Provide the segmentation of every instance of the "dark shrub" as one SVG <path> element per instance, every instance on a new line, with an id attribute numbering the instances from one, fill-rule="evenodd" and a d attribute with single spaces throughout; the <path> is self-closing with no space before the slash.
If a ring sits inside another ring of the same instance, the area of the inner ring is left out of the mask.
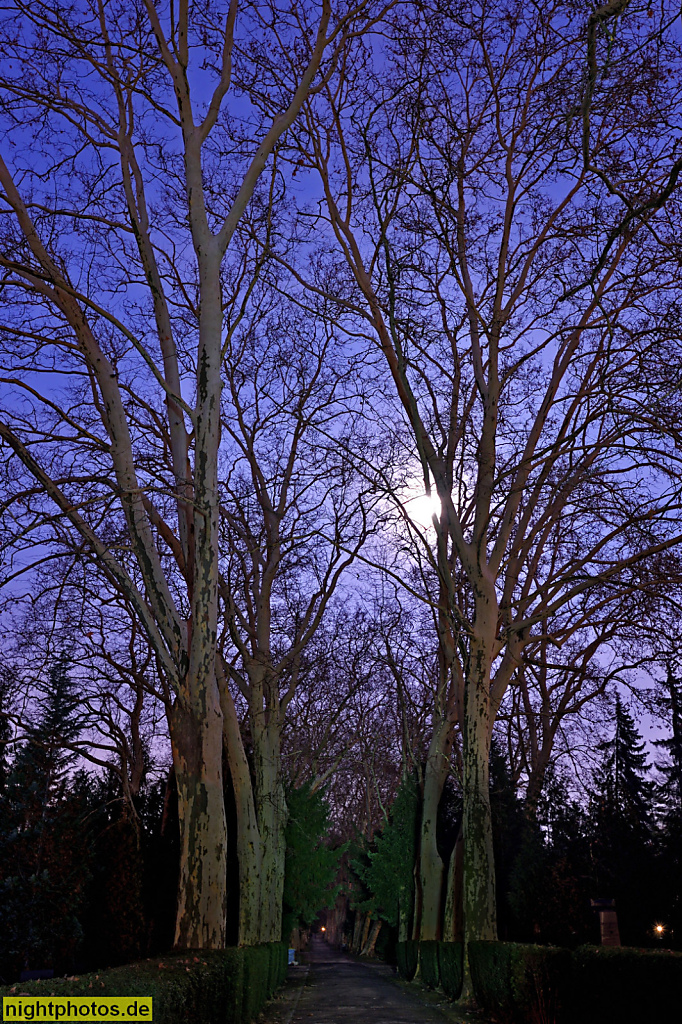
<path id="1" fill-rule="evenodd" d="M 245 1022 L 250 1021 L 257 1016 L 264 1004 L 270 996 L 270 973 L 271 949 L 270 944 L 262 944 L 243 948 L 244 962 L 243 1003 L 242 1015 Z"/>
<path id="2" fill-rule="evenodd" d="M 438 962 L 441 987 L 449 998 L 455 1000 L 461 995 L 463 980 L 463 944 L 459 942 L 439 942 L 438 947 Z"/>
<path id="3" fill-rule="evenodd" d="M 92 974 L 34 982 L 23 982 L 0 989 L 0 995 L 28 994 L 34 996 L 129 996 L 153 996 L 153 1024 L 217 1024 L 247 1024 L 242 1014 L 244 959 L 243 950 L 231 948 L 223 951 L 193 951 L 131 964 Z"/>
<path id="4" fill-rule="evenodd" d="M 438 988 L 440 981 L 438 959 L 438 947 L 440 943 L 436 941 L 425 940 L 419 943 L 419 951 L 420 977 L 423 984 L 428 988 L 433 989 Z"/>
<path id="5" fill-rule="evenodd" d="M 496 1013 L 506 1021 L 513 1005 L 510 975 L 510 955 L 509 944 L 497 942 L 471 942 L 468 946 L 469 965 L 475 997 L 479 1005 L 487 1011 Z"/>
<path id="6" fill-rule="evenodd" d="M 385 922 L 383 922 L 377 941 L 375 949 L 375 953 L 378 958 L 389 964 L 393 965 L 397 965 L 397 930 Z"/>
<path id="7" fill-rule="evenodd" d="M 286 943 L 280 942 L 269 944 L 270 954 L 270 968 L 269 991 L 270 996 L 283 984 L 286 979 L 288 963 L 288 947 Z"/>
<path id="8" fill-rule="evenodd" d="M 582 946 L 573 952 L 570 997 L 566 1020 L 578 1024 L 591 1024 L 606 1021 L 616 1021 L 620 1024 L 642 1024 L 649 1021 L 664 1024 L 682 1019 L 681 999 L 682 995 L 682 953 L 662 950 L 644 950 L 626 947 Z"/>
<path id="9" fill-rule="evenodd" d="M 413 979 L 417 970 L 419 946 L 418 941 L 409 940 L 404 942 L 399 942 L 397 946 L 397 956 L 398 970 L 402 977 L 409 981 Z"/>
<path id="10" fill-rule="evenodd" d="M 502 942 L 474 942 L 469 944 L 468 951 L 474 993 L 480 1006 L 506 1024 L 553 1024 L 565 1018 L 564 1006 L 571 969 L 570 952 L 558 948 Z"/>

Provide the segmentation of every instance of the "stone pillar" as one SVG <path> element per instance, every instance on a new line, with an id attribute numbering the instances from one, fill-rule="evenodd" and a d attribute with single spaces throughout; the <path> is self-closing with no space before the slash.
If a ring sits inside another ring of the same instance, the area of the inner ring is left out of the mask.
<path id="1" fill-rule="evenodd" d="M 617 914 L 615 907 L 615 900 L 611 899 L 593 899 L 590 904 L 599 914 L 600 921 L 601 943 L 604 946 L 620 946 L 621 944 L 618 925 Z"/>

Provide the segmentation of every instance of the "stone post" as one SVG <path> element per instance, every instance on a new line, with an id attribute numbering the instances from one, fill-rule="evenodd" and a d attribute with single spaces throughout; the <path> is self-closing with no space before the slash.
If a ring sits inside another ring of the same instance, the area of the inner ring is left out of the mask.
<path id="1" fill-rule="evenodd" d="M 591 906 L 598 911 L 600 920 L 601 944 L 604 946 L 620 946 L 621 944 L 618 925 L 617 914 L 615 907 L 615 900 L 611 899 L 592 899 Z"/>

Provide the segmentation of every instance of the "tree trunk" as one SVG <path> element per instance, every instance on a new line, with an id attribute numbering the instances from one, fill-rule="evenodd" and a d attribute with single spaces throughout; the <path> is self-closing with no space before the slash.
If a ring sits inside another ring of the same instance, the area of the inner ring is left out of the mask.
<path id="1" fill-rule="evenodd" d="M 437 848 L 437 813 L 447 773 L 451 727 L 447 720 L 440 720 L 434 729 L 429 748 L 425 769 L 419 857 L 419 865 L 421 896 L 421 915 L 419 931 L 419 940 L 438 940 L 441 936 L 441 913 L 444 873 L 444 865 Z"/>
<path id="2" fill-rule="evenodd" d="M 398 909 L 399 913 L 398 928 L 398 941 L 405 941 L 410 938 L 412 921 L 414 910 L 414 892 L 406 887 L 402 887 L 399 894 L 399 898 Z"/>
<path id="3" fill-rule="evenodd" d="M 360 910 L 356 908 L 355 912 L 355 916 L 353 934 L 351 944 L 351 951 L 356 952 L 360 949 L 363 923 L 363 916 Z"/>
<path id="4" fill-rule="evenodd" d="M 264 727 L 253 729 L 256 780 L 256 809 L 261 845 L 260 901 L 261 912 L 260 942 L 279 942 L 282 937 L 282 908 L 284 884 L 285 844 L 284 834 L 287 820 L 287 809 L 281 774 L 281 759 L 279 727 L 277 721 L 272 721 Z"/>
<path id="5" fill-rule="evenodd" d="M 552 751 L 554 738 L 554 730 L 543 738 L 543 742 L 537 754 L 536 762 L 532 767 L 529 777 L 524 802 L 524 812 L 529 821 L 535 821 L 537 816 L 537 807 L 542 791 Z"/>
<path id="6" fill-rule="evenodd" d="M 226 677 L 221 673 L 220 685 L 221 703 L 223 714 L 224 739 L 235 799 L 237 823 L 237 834 L 236 838 L 239 879 L 239 904 L 238 945 L 253 945 L 260 942 L 261 914 L 261 864 L 262 854 L 260 833 L 258 827 L 251 775 L 243 744 L 240 727 L 233 699 L 228 689 Z"/>
<path id="7" fill-rule="evenodd" d="M 376 944 L 382 924 L 381 920 L 373 920 L 368 936 L 361 950 L 361 956 L 373 956 L 375 951 Z"/>
<path id="8" fill-rule="evenodd" d="M 180 837 L 180 888 L 175 943 L 178 948 L 224 948 L 226 919 L 226 823 L 222 772 L 223 720 L 217 676 L 218 548 L 218 452 L 220 443 L 221 351 L 222 305 L 220 274 L 220 256 L 204 223 L 192 227 L 199 273 L 201 299 L 196 384 L 193 542 L 194 555 L 190 585 L 190 615 L 187 625 L 187 666 L 171 716 L 171 738 L 178 790 Z M 200 160 L 193 169 L 200 189 Z"/>
<path id="9" fill-rule="evenodd" d="M 216 682 L 211 687 L 193 688 L 195 698 L 190 706 L 188 699 L 178 698 L 171 714 L 171 738 L 178 795 L 180 846 L 179 895 L 175 933 L 175 947 L 180 948 L 223 949 L 225 942 L 226 907 L 226 823 L 223 790 L 222 765 L 222 718 Z"/>
<path id="10" fill-rule="evenodd" d="M 449 942 L 462 941 L 463 935 L 462 906 L 463 856 L 464 848 L 462 823 L 451 855 L 447 877 L 447 886 L 443 930 L 443 941 Z"/>
<path id="11" fill-rule="evenodd" d="M 364 917 L 361 938 L 359 942 L 357 951 L 361 954 L 367 942 L 371 925 L 371 916 L 368 912 Z"/>
<path id="12" fill-rule="evenodd" d="M 491 729 L 489 692 L 492 643 L 486 643 L 474 636 L 471 646 L 469 670 L 466 681 L 464 726 L 463 731 L 463 827 L 464 847 L 463 870 L 463 901 L 464 939 L 466 943 L 477 940 L 493 940 L 497 938 L 496 923 L 495 882 L 489 783 L 489 760 Z"/>

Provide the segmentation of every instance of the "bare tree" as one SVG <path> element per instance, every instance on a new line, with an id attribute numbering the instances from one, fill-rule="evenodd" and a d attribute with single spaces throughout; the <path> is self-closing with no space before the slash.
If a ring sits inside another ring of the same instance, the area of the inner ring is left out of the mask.
<path id="1" fill-rule="evenodd" d="M 227 346 L 223 421 L 225 476 L 222 481 L 220 594 L 222 601 L 221 673 L 226 745 L 237 806 L 240 885 L 240 942 L 280 941 L 287 809 L 282 768 L 282 731 L 313 643 L 346 571 L 380 521 L 370 483 L 353 469 L 351 450 L 378 444 L 365 436 L 360 409 L 366 381 L 329 325 L 298 314 L 280 302 L 269 315 L 260 307 L 244 329 L 232 335 Z M 233 695 L 247 704 L 252 766 L 248 763 Z M 339 710 L 334 702 L 326 707 L 320 695 L 315 704 L 324 729 L 330 728 Z M 345 437 L 344 447 L 333 443 L 336 436 Z"/>
<path id="2" fill-rule="evenodd" d="M 62 557 L 59 561 L 47 560 L 31 575 L 31 597 L 16 593 L 2 602 L 3 626 L 0 641 L 4 653 L 16 667 L 14 686 L 17 708 L 14 718 L 20 733 L 30 726 L 34 713 L 35 693 L 52 664 L 64 658 L 77 689 L 84 727 L 76 739 L 63 737 L 64 747 L 117 779 L 125 815 L 137 826 L 138 797 L 151 772 L 167 773 L 170 754 L 166 719 L 172 710 L 172 692 L 164 679 L 158 677 L 155 658 L 146 634 L 121 595 L 104 588 L 102 578 L 85 560 Z"/>
<path id="3" fill-rule="evenodd" d="M 216 677 L 220 514 L 221 367 L 226 330 L 247 304 L 259 263 L 239 222 L 261 187 L 262 171 L 311 92 L 323 86 L 354 32 L 363 28 L 372 12 L 364 0 L 356 5 L 251 3 L 207 4 L 134 2 L 26 3 L 19 0 L 3 11 L 0 33 L 5 59 L 1 87 L 5 158 L 0 163 L 3 212 L 2 443 L 15 459 L 14 510 L 21 529 L 45 546 L 76 534 L 85 558 L 94 559 L 113 587 L 124 593 L 149 638 L 159 669 L 174 694 L 170 723 L 180 811 L 181 869 L 176 945 L 219 948 L 225 937 L 225 821 L 221 767 L 222 713 Z M 232 86 L 256 77 L 265 57 L 279 67 L 270 94 L 276 110 L 262 119 L 241 101 Z"/>
<path id="4" fill-rule="evenodd" d="M 297 132 L 299 163 L 318 174 L 321 202 L 298 221 L 302 239 L 308 222 L 326 240 L 314 271 L 289 259 L 290 271 L 313 301 L 336 302 L 337 320 L 376 344 L 413 439 L 414 457 L 425 493 L 437 495 L 431 562 L 434 584 L 425 596 L 436 610 L 440 650 L 447 671 L 462 681 L 464 836 L 462 931 L 466 940 L 496 936 L 494 879 L 488 779 L 489 748 L 494 718 L 528 644 L 538 644 L 543 628 L 559 610 L 580 615 L 638 589 L 639 567 L 680 543 L 678 457 L 674 444 L 680 408 L 666 372 L 679 361 L 677 251 L 676 136 L 659 110 L 679 111 L 677 38 L 634 11 L 610 49 L 596 47 L 611 71 L 590 99 L 590 160 L 584 160 L 583 120 L 585 29 L 568 6 L 511 4 L 496 8 L 428 5 L 400 14 L 380 74 L 371 74 L 372 55 L 361 48 L 307 107 Z M 612 191 L 614 180 L 641 214 L 624 218 L 622 201 Z M 597 155 L 611 176 L 607 184 L 593 167 Z"/>

